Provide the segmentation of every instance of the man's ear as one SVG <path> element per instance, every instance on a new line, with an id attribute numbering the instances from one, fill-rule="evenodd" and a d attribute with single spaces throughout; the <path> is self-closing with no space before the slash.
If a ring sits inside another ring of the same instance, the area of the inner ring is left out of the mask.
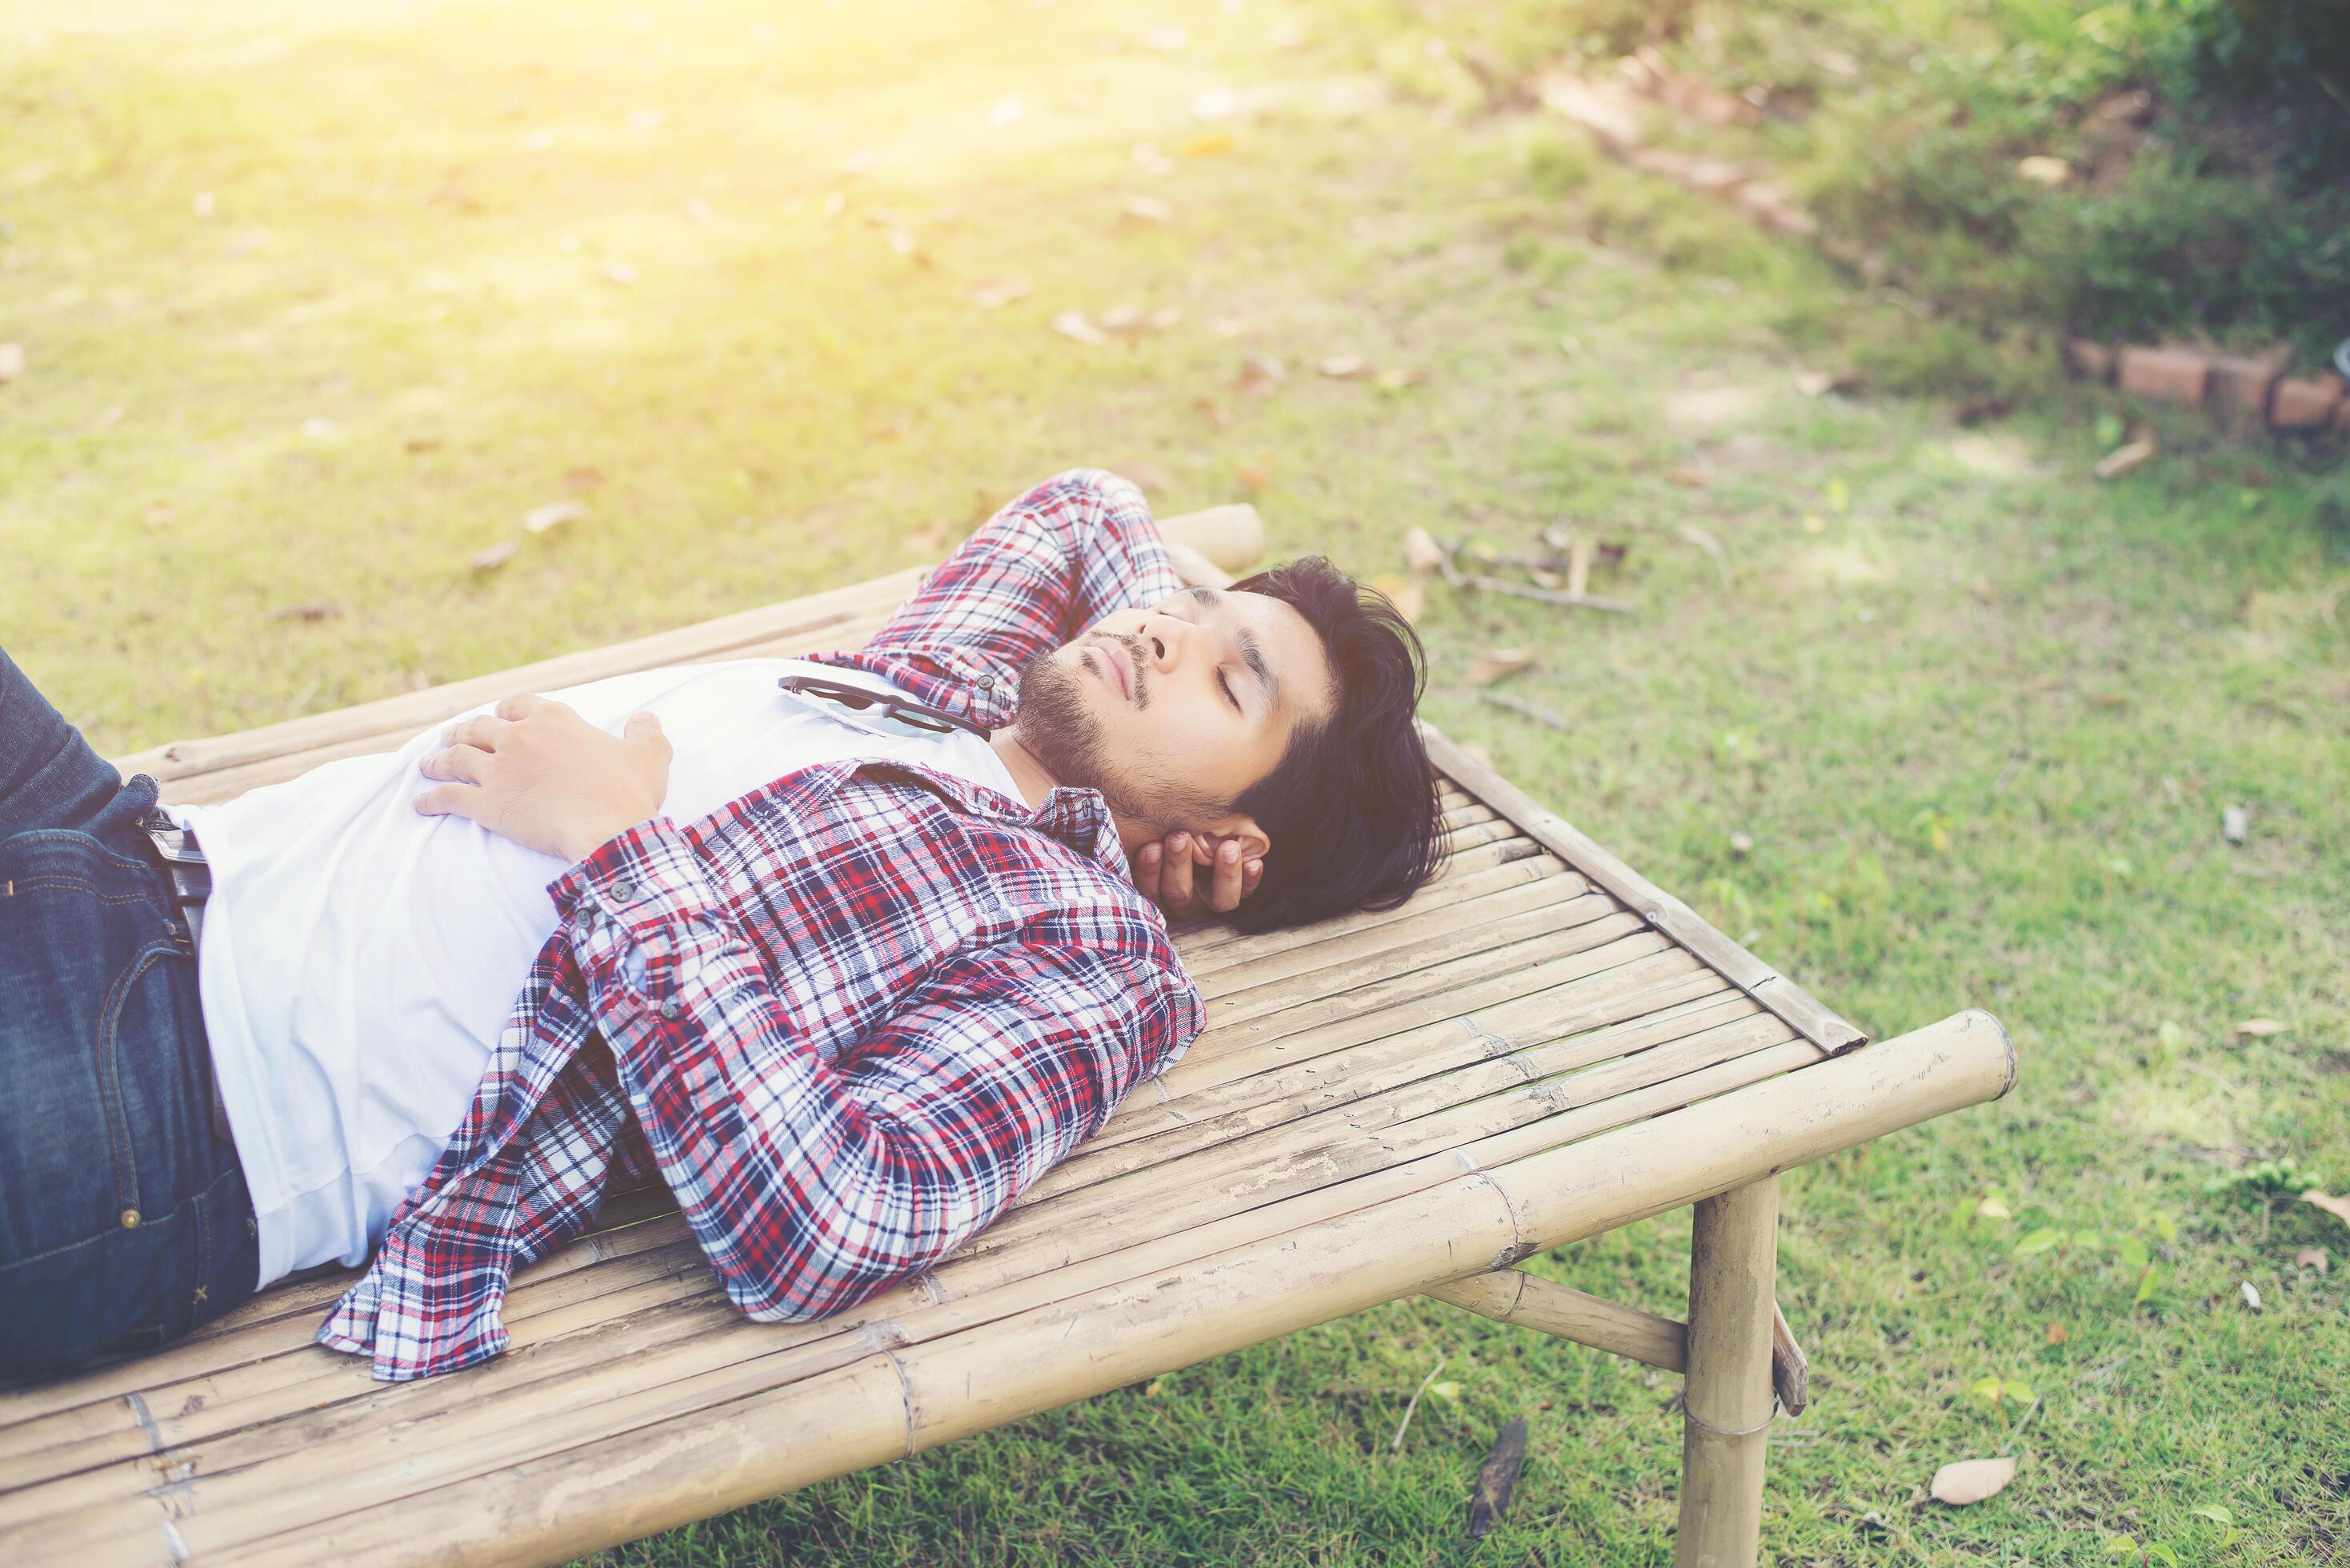
<path id="1" fill-rule="evenodd" d="M 1253 816 L 1232 815 L 1206 823 L 1193 834 L 1194 843 L 1203 845 L 1211 840 L 1217 848 L 1226 840 L 1239 840 L 1242 862 L 1263 858 L 1270 846 L 1269 837 Z M 1204 864 L 1212 856 L 1204 856 L 1200 857 Z"/>

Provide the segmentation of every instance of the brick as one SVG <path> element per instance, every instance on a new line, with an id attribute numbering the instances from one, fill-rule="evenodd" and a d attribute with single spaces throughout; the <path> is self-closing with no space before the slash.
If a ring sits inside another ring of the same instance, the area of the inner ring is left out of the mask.
<path id="1" fill-rule="evenodd" d="M 2210 377 L 2211 361 L 2200 353 L 2184 349 L 2130 347 L 2121 349 L 2117 365 L 2118 384 L 2124 392 L 2147 399 L 2196 408 L 2204 402 Z"/>
<path id="2" fill-rule="evenodd" d="M 2115 353 L 2109 346 L 2091 339 L 2075 337 L 2064 340 L 2064 348 L 2066 362 L 2076 374 L 2099 382 L 2109 383 L 2113 378 Z"/>
<path id="3" fill-rule="evenodd" d="M 2270 413 L 2271 423 L 2280 430 L 2306 430 L 2322 428 L 2334 421 L 2345 396 L 2343 379 L 2331 373 L 2313 378 L 2286 378 L 2277 382 Z"/>
<path id="4" fill-rule="evenodd" d="M 2255 427 L 2266 421 L 2271 395 L 2280 375 L 2280 368 L 2272 358 L 2217 357 L 2211 360 L 2208 399 L 2216 415 L 2232 429 L 2243 430 Z"/>

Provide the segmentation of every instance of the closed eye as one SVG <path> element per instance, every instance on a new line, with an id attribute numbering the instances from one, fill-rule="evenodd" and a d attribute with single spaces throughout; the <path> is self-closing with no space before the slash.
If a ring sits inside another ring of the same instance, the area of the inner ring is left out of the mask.
<path id="1" fill-rule="evenodd" d="M 1214 591 L 1203 587 L 1196 587 L 1177 597 L 1177 603 L 1188 602 L 1188 606 L 1204 614 L 1211 607 L 1215 600 Z M 1245 715 L 1245 710 L 1228 678 L 1220 668 L 1216 677 L 1218 685 L 1236 712 Z"/>

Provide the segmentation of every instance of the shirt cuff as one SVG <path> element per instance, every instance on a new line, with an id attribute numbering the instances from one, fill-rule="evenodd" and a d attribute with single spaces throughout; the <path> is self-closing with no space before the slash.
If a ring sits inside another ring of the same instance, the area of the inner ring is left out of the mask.
<path id="1" fill-rule="evenodd" d="M 649 989 L 644 966 L 673 957 L 687 940 L 687 924 L 723 907 L 721 890 L 706 873 L 693 836 L 665 816 L 647 820 L 614 836 L 546 886 L 562 929 L 569 936 L 575 954 L 592 981 L 607 978 L 614 966 L 623 964 L 630 984 L 642 992 Z"/>

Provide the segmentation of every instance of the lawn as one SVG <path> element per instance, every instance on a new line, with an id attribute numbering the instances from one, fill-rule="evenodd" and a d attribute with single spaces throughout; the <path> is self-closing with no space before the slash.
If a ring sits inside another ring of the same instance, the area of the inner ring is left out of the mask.
<path id="1" fill-rule="evenodd" d="M 696 620 L 927 560 L 1024 483 L 1076 463 L 1128 472 L 1165 512 L 1254 498 L 1279 554 L 1322 550 L 1367 577 L 1399 574 L 1406 527 L 1522 550 L 1557 520 L 1624 548 L 1592 586 L 1638 606 L 1620 618 L 1427 593 L 1430 718 L 1879 1036 L 1981 1004 L 2010 1024 L 2023 1060 L 2016 1094 L 1787 1179 L 1780 1293 L 1814 1363 L 1814 1406 L 1773 1435 L 1763 1541 L 1779 1563 L 2102 1562 L 2119 1535 L 2190 1563 L 2298 1564 L 2350 1553 L 2350 1230 L 2312 1206 L 2211 1183 L 2269 1158 L 2350 1187 L 2350 536 L 2338 452 L 2224 441 L 2195 421 L 2162 421 L 2163 456 L 2112 484 L 2090 479 L 2110 394 L 2066 385 L 2020 339 L 1993 350 L 2013 411 L 1968 425 L 1954 397 L 1800 393 L 1797 374 L 1946 357 L 1951 334 L 1709 203 L 1607 164 L 1542 111 L 1482 112 L 1426 85 L 1427 26 L 1376 4 L 488 4 L 156 3 L 12 7 L 0 26 L 0 337 L 25 351 L 0 406 L 0 640 L 104 753 L 277 721 Z M 1670 1377 L 1425 1302 L 1406 1302 L 598 1557 L 612 1563 L 1659 1563 L 1669 1559 L 1681 1428 Z M 1529 1265 L 1601 1293 L 1677 1312 L 1687 1219 L 1650 1221 Z M 1532 1427 L 1528 1467 L 1504 1528 L 1471 1543 L 1464 1500 L 1494 1431 L 1517 1414 Z M 1963 1511 L 1921 1501 L 1938 1464 L 2005 1449 L 2022 1462 L 2005 1493 Z M 1496 645 L 1538 657 L 1503 689 L 1563 726 L 1484 703 L 1465 671 Z M 1123 306 L 1179 318 L 1091 345 L 1050 326 Z M 1455 1398 L 1423 1398 L 1398 1449 L 1404 1405 L 1440 1356 Z M 571 496 L 586 514 L 531 535 L 525 513 Z M 1315 367 L 1345 355 L 1388 373 L 1336 379 Z"/>

